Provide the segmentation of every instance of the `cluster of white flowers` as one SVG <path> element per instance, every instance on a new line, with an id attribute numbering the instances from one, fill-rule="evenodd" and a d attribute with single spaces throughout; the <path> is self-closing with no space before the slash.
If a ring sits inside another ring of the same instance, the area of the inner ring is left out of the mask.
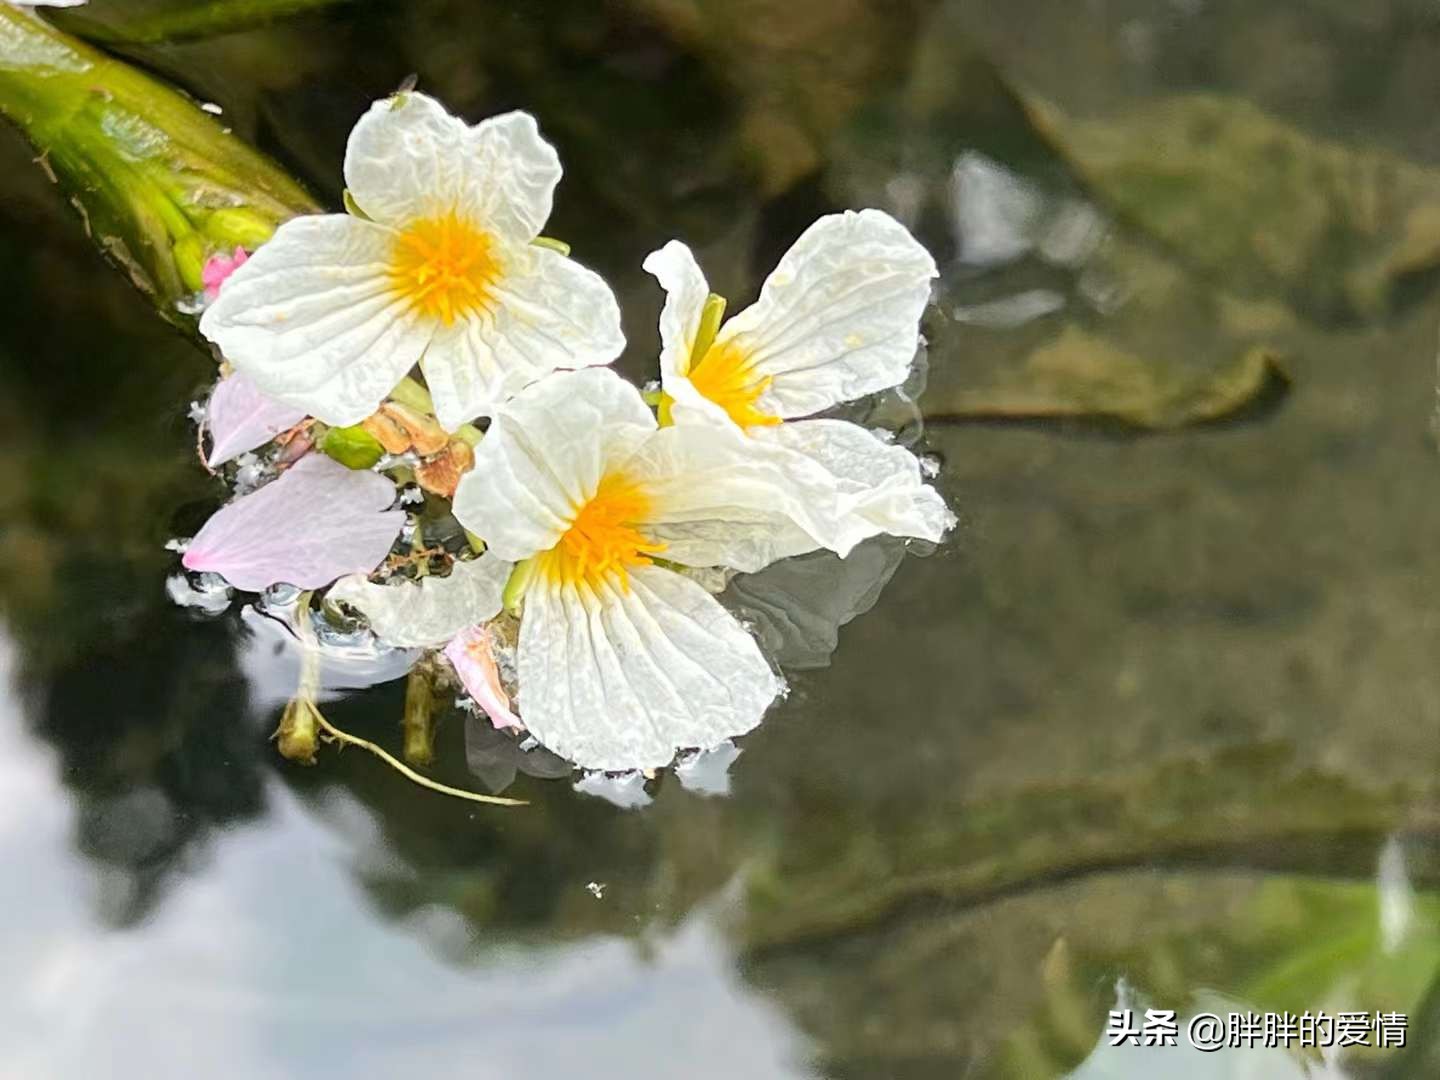
<path id="1" fill-rule="evenodd" d="M 417 365 L 446 431 L 485 417 L 489 424 L 454 494 L 453 516 L 485 545 L 472 573 L 463 561 L 446 578 L 382 585 L 360 576 L 342 580 L 334 592 L 400 645 L 444 645 L 468 684 L 482 680 L 496 723 L 512 721 L 483 627 L 506 607 L 520 617 L 514 673 L 518 719 L 542 744 L 584 768 L 623 770 L 663 766 L 684 748 L 709 748 L 755 727 L 782 686 L 751 634 L 695 579 L 690 567 L 755 571 L 778 559 L 824 548 L 842 555 L 879 533 L 938 541 L 954 520 L 911 453 L 845 420 L 805 418 L 903 382 L 913 362 L 936 265 L 902 225 L 877 210 L 823 217 L 804 233 L 765 282 L 757 302 L 727 321 L 689 249 L 673 240 L 644 262 L 667 292 L 661 325 L 659 416 L 639 390 L 606 367 L 624 348 L 618 304 L 605 282 L 542 234 L 562 168 L 529 114 L 511 113 L 468 126 L 429 97 L 410 91 L 376 103 L 351 132 L 344 167 L 350 213 L 292 219 L 230 276 L 201 320 L 201 330 L 260 392 L 331 425 L 353 425 L 373 415 Z M 485 662 L 479 674 L 462 661 L 472 647 Z"/>

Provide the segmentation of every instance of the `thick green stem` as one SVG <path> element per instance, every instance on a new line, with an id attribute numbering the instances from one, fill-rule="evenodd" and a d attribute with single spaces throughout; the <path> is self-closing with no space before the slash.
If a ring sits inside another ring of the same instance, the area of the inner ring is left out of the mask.
<path id="1" fill-rule="evenodd" d="M 320 684 L 320 655 L 309 632 L 307 623 L 311 593 L 305 592 L 299 598 L 297 610 L 300 618 L 301 662 L 299 683 L 295 694 L 283 712 L 281 722 L 275 736 L 280 753 L 289 760 L 313 766 L 318 745 L 318 706 L 316 701 Z"/>
<path id="2" fill-rule="evenodd" d="M 31 13 L 0 2 L 0 112 L 17 125 L 39 152 L 39 161 L 79 211 L 90 237 L 152 300 L 165 317 L 188 328 L 194 324 L 179 308 L 199 287 L 199 270 L 210 255 L 258 246 L 287 218 L 318 209 L 312 199 L 279 168 L 241 141 L 184 96 L 131 67 L 59 31 Z"/>
<path id="3" fill-rule="evenodd" d="M 425 766 L 434 762 L 434 677 L 428 666 L 423 662 L 412 669 L 407 680 L 402 726 L 404 759 L 412 765 Z"/>

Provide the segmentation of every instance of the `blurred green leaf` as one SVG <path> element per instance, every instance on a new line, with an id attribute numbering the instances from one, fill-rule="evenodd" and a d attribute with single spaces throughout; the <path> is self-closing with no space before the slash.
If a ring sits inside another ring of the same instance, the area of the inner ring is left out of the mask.
<path id="1" fill-rule="evenodd" d="M 198 40 L 251 29 L 295 15 L 353 0 L 209 0 L 209 2 L 165 3 L 153 12 L 136 17 L 129 14 L 129 7 L 116 14 L 106 10 L 66 12 L 57 17 L 66 30 L 93 41 L 108 44 L 156 44 Z"/>

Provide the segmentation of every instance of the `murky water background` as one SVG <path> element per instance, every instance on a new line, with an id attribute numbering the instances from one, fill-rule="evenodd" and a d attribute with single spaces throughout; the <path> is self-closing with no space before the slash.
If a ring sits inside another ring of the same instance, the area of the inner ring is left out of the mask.
<path id="1" fill-rule="evenodd" d="M 716 287 L 739 304 L 813 216 L 846 206 L 882 205 L 908 220 L 942 264 L 932 312 L 923 440 L 963 526 L 936 555 L 904 559 L 873 610 L 843 628 L 829 667 L 791 672 L 792 694 L 743 745 L 724 797 L 661 780 L 648 809 L 627 812 L 556 782 L 519 778 L 525 811 L 474 810 L 412 788 L 362 755 L 329 753 L 313 771 L 284 764 L 266 741 L 291 685 L 283 638 L 235 612 L 214 619 L 170 601 L 168 537 L 191 533 L 221 494 L 197 465 L 185 411 L 213 369 L 101 261 L 13 132 L 0 135 L 0 374 L 0 868 L 0 1076 L 47 1077 L 616 1076 L 895 1078 L 1301 1076 L 1281 1054 L 1096 1053 L 1117 990 L 1186 1013 L 1218 1000 L 1256 1011 L 1352 1008 L 1410 1014 L 1406 1053 L 1350 1055 L 1329 1075 L 1427 1078 L 1440 1067 L 1440 542 L 1440 467 L 1433 436 L 1440 218 L 1440 9 L 1419 0 L 1147 0 L 501 3 L 375 0 L 253 32 L 130 54 L 195 93 L 335 203 L 345 134 L 368 102 L 418 72 L 421 86 L 471 117 L 519 106 L 536 112 L 567 166 L 551 230 L 615 283 L 627 315 L 627 374 L 652 372 L 660 296 L 639 260 L 674 234 L 696 245 Z M 1219 422 L 1154 432 L 1200 415 L 1233 360 L 1258 349 L 1283 366 Z M 389 739 L 403 694 L 393 683 L 331 705 L 337 723 Z M 460 718 L 441 729 L 442 778 L 468 784 Z M 891 397 L 873 415 L 917 435 L 913 410 Z M 103 18 L 165 5 L 95 0 Z"/>

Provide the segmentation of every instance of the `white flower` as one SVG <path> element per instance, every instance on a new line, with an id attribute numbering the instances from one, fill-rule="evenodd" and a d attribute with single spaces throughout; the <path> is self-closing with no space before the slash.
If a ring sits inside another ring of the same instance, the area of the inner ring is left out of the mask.
<path id="1" fill-rule="evenodd" d="M 334 425 L 355 424 L 370 414 L 418 360 L 424 372 L 440 423 L 450 429 L 494 409 L 516 391 L 556 369 L 610 363 L 624 347 L 616 299 L 601 278 L 550 247 L 534 243 L 549 215 L 561 168 L 554 149 L 541 139 L 533 116 L 515 111 L 469 127 L 428 96 L 411 92 L 376 102 L 351 132 L 343 168 L 350 197 L 362 216 L 316 215 L 291 219 L 234 274 L 201 319 L 201 331 L 265 392 Z"/>
<path id="2" fill-rule="evenodd" d="M 810 548 L 832 493 L 824 476 L 796 479 L 750 451 L 741 432 L 712 425 L 659 428 L 636 389 L 606 369 L 552 375 L 524 391 L 503 409 L 476 451 L 476 466 L 461 482 L 452 508 L 459 521 L 487 541 L 489 553 L 518 564 L 525 586 L 517 658 L 520 717 L 542 744 L 585 768 L 617 770 L 663 766 L 682 748 L 709 748 L 755 727 L 780 686 L 750 634 L 702 586 L 658 562 L 755 570 L 778 558 Z"/>
<path id="3" fill-rule="evenodd" d="M 932 258 L 901 224 L 879 210 L 864 210 L 821 217 L 798 239 L 763 284 L 758 302 L 717 327 L 722 307 L 709 302 L 709 287 L 690 249 L 676 240 L 650 255 L 643 264 L 668 293 L 660 323 L 662 384 L 678 427 L 705 422 L 741 429 L 751 437 L 754 451 L 801 469 L 820 467 L 830 475 L 840 501 L 836 528 L 816 539 L 843 555 L 862 539 L 882 533 L 938 540 L 955 520 L 938 494 L 924 482 L 916 457 L 854 424 L 838 420 L 794 420 L 902 383 L 912 365 L 919 342 L 919 322 L 937 272 Z"/>

